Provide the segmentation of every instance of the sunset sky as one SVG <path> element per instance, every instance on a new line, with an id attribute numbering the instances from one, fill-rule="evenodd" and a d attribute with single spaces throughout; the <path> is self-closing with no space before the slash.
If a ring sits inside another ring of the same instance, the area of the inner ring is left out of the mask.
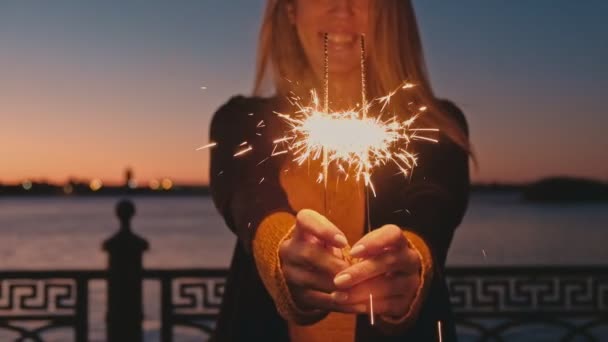
<path id="1" fill-rule="evenodd" d="M 194 150 L 207 142 L 210 119 L 216 108 L 234 94 L 250 94 L 257 34 L 264 0 L 102 1 L 33 1 L 5 0 L 0 2 L 0 183 L 13 183 L 28 178 L 63 183 L 71 176 L 79 178 L 100 178 L 108 183 L 122 181 L 124 167 L 131 166 L 140 182 L 167 176 L 179 183 L 206 183 L 208 178 L 208 152 Z M 472 0 L 453 1 L 419 0 L 415 3 L 431 79 L 436 93 L 457 103 L 466 114 L 480 167 L 472 175 L 474 181 L 528 181 L 553 174 L 599 178 L 608 181 L 608 112 L 604 103 L 608 80 L 608 1 L 526 0 L 498 1 Z"/>

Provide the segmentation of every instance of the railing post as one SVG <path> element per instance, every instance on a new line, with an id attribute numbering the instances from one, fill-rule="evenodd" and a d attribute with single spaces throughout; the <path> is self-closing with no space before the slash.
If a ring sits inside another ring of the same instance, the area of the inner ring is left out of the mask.
<path id="1" fill-rule="evenodd" d="M 142 341 L 142 324 L 143 316 L 142 293 L 142 255 L 149 247 L 148 242 L 131 231 L 131 220 L 135 213 L 135 205 L 129 200 L 121 200 L 116 207 L 116 213 L 120 220 L 120 230 L 103 243 L 103 248 L 108 254 L 107 312 L 106 320 L 107 332 L 107 340 L 111 342 L 118 341 L 131 341 L 135 342 Z"/>
<path id="2" fill-rule="evenodd" d="M 75 327 L 75 342 L 84 342 L 88 341 L 88 321 L 89 317 L 88 306 L 88 295 L 89 287 L 88 285 L 89 279 L 84 277 L 76 278 L 76 294 L 77 298 L 76 303 L 76 310 L 75 314 L 76 318 Z"/>
<path id="3" fill-rule="evenodd" d="M 172 282 L 170 277 L 162 277 L 161 280 L 161 342 L 173 342 L 173 322 L 171 318 L 172 308 L 171 302 L 172 288 Z"/>

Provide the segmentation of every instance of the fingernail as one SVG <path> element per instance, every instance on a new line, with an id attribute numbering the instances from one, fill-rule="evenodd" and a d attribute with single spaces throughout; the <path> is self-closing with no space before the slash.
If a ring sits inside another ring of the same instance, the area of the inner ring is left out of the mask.
<path id="1" fill-rule="evenodd" d="M 348 298 L 348 294 L 344 292 L 340 292 L 338 291 L 333 293 L 333 298 L 338 302 L 343 302 L 347 300 Z"/>
<path id="2" fill-rule="evenodd" d="M 362 253 L 364 251 L 365 247 L 364 245 L 358 244 L 359 245 L 355 245 L 350 251 L 350 255 L 356 257 Z"/>
<path id="3" fill-rule="evenodd" d="M 341 234 L 337 234 L 334 236 L 334 240 L 340 244 L 341 246 L 342 247 L 347 245 L 348 243 L 348 242 L 345 236 Z"/>
<path id="4" fill-rule="evenodd" d="M 345 284 L 349 282 L 352 278 L 350 274 L 340 274 L 334 278 L 334 282 L 336 286 L 344 285 Z"/>

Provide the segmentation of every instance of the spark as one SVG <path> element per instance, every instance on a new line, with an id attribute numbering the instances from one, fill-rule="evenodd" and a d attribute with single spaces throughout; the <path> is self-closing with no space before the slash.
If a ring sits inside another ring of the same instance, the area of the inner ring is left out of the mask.
<path id="1" fill-rule="evenodd" d="M 271 157 L 266 157 L 266 158 L 259 162 L 257 165 L 258 167 L 260 165 L 269 159 Z"/>
<path id="2" fill-rule="evenodd" d="M 196 151 L 198 151 L 204 149 L 210 148 L 216 146 L 217 144 L 216 142 L 212 142 L 210 143 L 197 148 Z"/>
<path id="3" fill-rule="evenodd" d="M 239 146 L 243 146 L 247 144 L 247 141 L 243 141 Z"/>
<path id="4" fill-rule="evenodd" d="M 203 90 L 207 90 L 207 87 L 205 86 L 201 86 L 200 89 Z"/>
<path id="5" fill-rule="evenodd" d="M 440 130 L 436 128 L 410 128 L 410 131 L 416 132 L 421 131 L 428 131 L 437 132 Z"/>
<path id="6" fill-rule="evenodd" d="M 290 151 L 286 150 L 282 150 L 282 151 L 275 152 L 271 154 L 271 156 L 275 156 L 288 153 Z"/>
<path id="7" fill-rule="evenodd" d="M 424 140 L 436 143 L 439 141 L 436 139 L 430 138 L 428 137 L 420 136 L 413 134 L 415 135 L 411 135 L 411 138 L 414 139 L 420 140 Z"/>
<path id="8" fill-rule="evenodd" d="M 373 298 L 372 293 L 369 293 L 370 312 L 370 324 L 373 325 L 374 325 L 374 315 L 373 302 Z"/>
<path id="9" fill-rule="evenodd" d="M 234 154 L 233 156 L 236 157 L 240 156 L 252 150 L 253 148 L 250 146 L 248 146 L 248 147 Z"/>
<path id="10" fill-rule="evenodd" d="M 265 127 L 264 120 L 260 120 L 262 121 L 259 121 L 256 127 L 261 128 L 261 127 Z"/>
<path id="11" fill-rule="evenodd" d="M 261 184 L 264 180 L 266 178 L 262 177 L 258 184 Z"/>
<path id="12" fill-rule="evenodd" d="M 321 183 L 326 177 L 323 176 L 325 175 L 321 172 L 320 172 L 317 178 L 317 183 Z"/>
<path id="13" fill-rule="evenodd" d="M 276 152 L 278 145 L 275 144 L 271 153 L 271 157 L 274 156 L 287 153 L 289 152 L 287 150 L 283 150 L 278 152 Z"/>
<path id="14" fill-rule="evenodd" d="M 407 82 L 402 86 L 402 89 L 407 89 L 415 87 L 415 85 L 411 83 Z"/>
<path id="15" fill-rule="evenodd" d="M 437 325 L 438 335 L 439 341 L 437 342 L 441 342 L 443 341 L 442 334 L 442 325 L 441 321 L 437 321 Z"/>
<path id="16" fill-rule="evenodd" d="M 284 138 L 277 139 L 272 142 L 275 144 L 279 144 L 277 143 L 285 142 L 291 140 L 291 137 L 282 137 Z"/>
<path id="17" fill-rule="evenodd" d="M 378 98 L 378 100 L 382 105 L 381 109 L 380 110 L 381 112 L 385 110 L 386 106 L 390 103 L 390 99 L 397 93 L 398 89 L 395 89 L 387 95 L 382 97 Z"/>
<path id="18" fill-rule="evenodd" d="M 303 105 L 296 101 L 297 111 L 290 115 L 282 113 L 275 113 L 288 124 L 289 129 L 286 135 L 272 141 L 277 146 L 282 146 L 282 153 L 291 152 L 294 157 L 294 161 L 301 165 L 308 160 L 322 160 L 323 166 L 333 163 L 337 165 L 339 170 L 353 171 L 356 179 L 362 180 L 374 191 L 371 181 L 371 173 L 374 168 L 393 162 L 406 177 L 417 164 L 417 158 L 415 154 L 407 149 L 407 144 L 413 140 L 422 140 L 432 142 L 438 141 L 423 134 L 438 132 L 436 128 L 426 128 L 412 127 L 418 115 L 414 115 L 405 120 L 399 119 L 399 115 L 383 115 L 389 118 L 382 118 L 382 110 L 377 117 L 368 117 L 363 115 L 362 110 L 366 107 L 340 112 L 325 112 L 320 109 L 320 102 L 316 93 L 311 91 L 311 104 Z M 383 97 L 373 101 L 385 107 L 390 98 Z M 327 153 L 327 160 L 323 159 L 325 149 Z M 272 154 L 276 154 L 276 147 Z"/>

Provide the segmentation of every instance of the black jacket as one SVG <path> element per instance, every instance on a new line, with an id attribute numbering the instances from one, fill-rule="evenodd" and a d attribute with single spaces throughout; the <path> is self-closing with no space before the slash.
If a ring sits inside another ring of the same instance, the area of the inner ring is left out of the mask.
<path id="1" fill-rule="evenodd" d="M 223 297 L 220 314 L 212 340 L 217 341 L 289 341 L 287 325 L 277 312 L 273 301 L 261 281 L 251 251 L 252 238 L 260 221 L 272 212 L 279 211 L 293 212 L 279 183 L 278 173 L 286 155 L 271 158 L 263 162 L 272 152 L 272 140 L 282 136 L 287 126 L 273 111 L 289 111 L 287 102 L 276 98 L 249 98 L 238 96 L 232 98 L 215 113 L 210 127 L 210 140 L 218 143 L 211 151 L 210 183 L 213 200 L 229 228 L 238 236 Z M 468 154 L 444 136 L 438 144 L 420 143 L 412 146 L 418 155 L 418 164 L 409 180 L 402 176 L 395 176 L 398 170 L 389 164 L 374 171 L 372 178 L 377 196 L 370 201 L 370 217 L 373 228 L 392 223 L 415 232 L 425 240 L 432 253 L 434 273 L 431 285 L 417 320 L 407 331 L 397 336 L 383 336 L 375 327 L 370 325 L 366 315 L 359 315 L 356 328 L 356 341 L 438 341 L 436 321 L 442 321 L 443 341 L 455 341 L 456 337 L 448 292 L 443 276 L 446 257 L 455 229 L 460 223 L 467 207 L 469 188 Z M 443 105 L 467 131 L 467 125 L 463 114 L 452 102 L 442 101 Z M 235 153 L 251 145 L 254 150 L 235 158 Z"/>

